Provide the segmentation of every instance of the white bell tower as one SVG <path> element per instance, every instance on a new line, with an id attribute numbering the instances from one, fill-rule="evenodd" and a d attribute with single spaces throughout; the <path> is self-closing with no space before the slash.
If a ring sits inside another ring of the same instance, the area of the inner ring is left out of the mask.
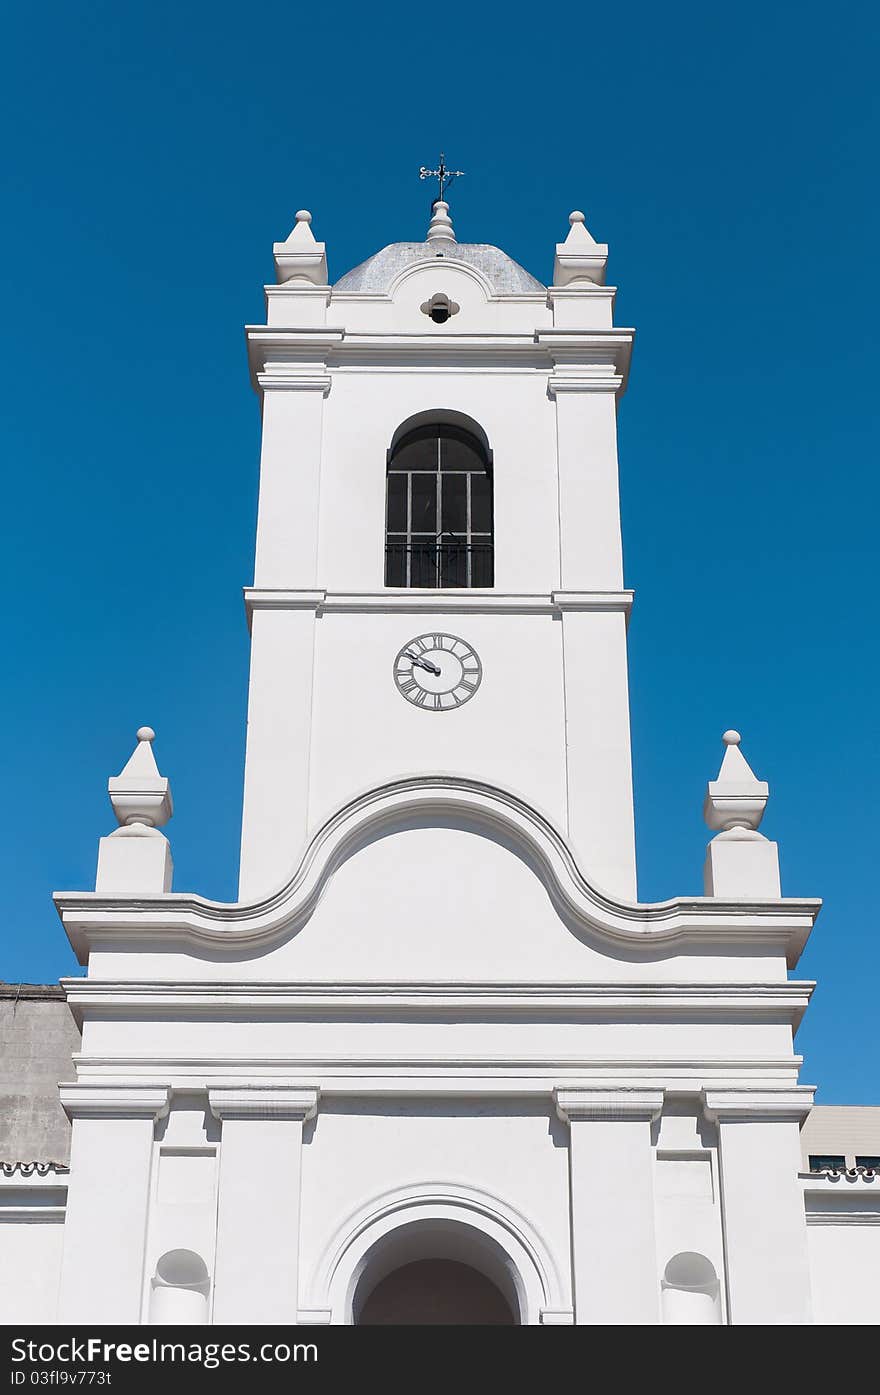
<path id="1" fill-rule="evenodd" d="M 306 212 L 274 254 L 280 284 L 267 288 L 268 324 L 247 331 L 254 383 L 264 402 L 256 574 L 246 593 L 252 641 L 240 900 L 226 905 L 171 886 L 171 784 L 153 757 L 153 728 L 140 727 L 135 752 L 108 787 L 118 827 L 101 840 L 95 891 L 58 893 L 55 904 L 86 973 L 64 985 L 84 1036 L 60 1099 L 73 1123 L 69 1190 L 55 1284 L 60 1322 L 365 1325 L 440 1319 L 530 1325 L 799 1324 L 811 1321 L 810 1252 L 798 1128 L 813 1104 L 792 1040 L 813 986 L 790 978 L 820 905 L 781 894 L 776 843 L 759 831 L 769 794 L 728 729 L 722 768 L 706 788 L 705 895 L 636 904 L 625 627 L 632 595 L 623 586 L 616 452 L 616 402 L 625 385 L 633 331 L 614 328 L 605 254 L 575 212 L 548 289 L 496 247 L 457 241 L 442 197 L 423 242 L 392 243 L 329 286 L 326 258 Z M 860 1192 L 816 1195 L 825 1235 L 830 1207 L 870 1203 Z"/>
<path id="2" fill-rule="evenodd" d="M 260 900 L 289 881 L 315 831 L 352 799 L 398 782 L 426 777 L 466 779 L 524 799 L 565 836 L 587 877 L 624 902 L 636 900 L 625 624 L 633 595 L 623 588 L 615 409 L 625 385 L 634 331 L 613 327 L 614 289 L 604 284 L 607 247 L 594 241 L 578 211 L 556 253 L 552 287 L 546 288 L 496 246 L 457 242 L 445 200 L 436 201 L 425 242 L 391 244 L 330 286 L 324 245 L 313 238 L 310 213 L 300 212 L 288 241 L 274 245 L 278 285 L 266 287 L 267 325 L 247 329 L 253 381 L 264 409 L 255 581 L 245 594 L 253 637 L 239 899 Z"/>

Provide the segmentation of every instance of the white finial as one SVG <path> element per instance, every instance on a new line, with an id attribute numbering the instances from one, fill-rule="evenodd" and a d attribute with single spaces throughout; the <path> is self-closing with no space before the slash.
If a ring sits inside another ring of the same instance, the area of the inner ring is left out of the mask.
<path id="1" fill-rule="evenodd" d="M 731 899 L 750 898 L 777 899 L 781 894 L 777 843 L 767 840 L 758 830 L 770 795 L 767 782 L 758 780 L 740 750 L 741 737 L 738 731 L 729 728 L 722 735 L 725 751 L 717 780 L 708 783 L 703 812 L 706 823 L 715 834 L 708 845 L 704 869 L 704 887 L 706 896 Z"/>
<path id="2" fill-rule="evenodd" d="M 443 241 L 456 242 L 452 223 L 449 217 L 449 206 L 444 200 L 437 200 L 433 206 L 433 212 L 427 235 L 428 242 Z"/>
<path id="3" fill-rule="evenodd" d="M 574 209 L 569 216 L 569 231 L 564 243 L 557 244 L 554 268 L 553 286 L 558 287 L 574 286 L 589 289 L 591 285 L 600 285 L 604 283 L 608 251 L 607 245 L 596 243 L 586 226 L 584 212 Z"/>
<path id="4" fill-rule="evenodd" d="M 302 209 L 296 212 L 294 226 L 285 242 L 274 244 L 274 254 L 277 282 L 281 284 L 291 281 L 299 281 L 325 287 L 328 277 L 325 244 L 317 242 L 311 227 L 312 215 L 308 210 Z"/>
<path id="5" fill-rule="evenodd" d="M 768 784 L 757 779 L 740 750 L 741 736 L 735 729 L 728 729 L 723 733 L 722 740 L 726 748 L 717 780 L 709 782 L 704 807 L 704 817 L 710 829 L 725 832 L 735 829 L 756 831 L 761 821 L 769 796 Z"/>
<path id="6" fill-rule="evenodd" d="M 169 780 L 159 774 L 152 748 L 156 732 L 148 725 L 137 729 L 137 746 L 119 776 L 111 778 L 108 783 L 108 793 L 118 821 L 122 826 L 139 825 L 151 829 L 164 825 L 172 817 L 173 805 Z"/>

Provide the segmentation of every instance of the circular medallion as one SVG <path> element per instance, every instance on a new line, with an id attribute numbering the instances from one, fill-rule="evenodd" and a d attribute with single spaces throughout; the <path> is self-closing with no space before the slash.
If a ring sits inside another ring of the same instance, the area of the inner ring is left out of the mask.
<path id="1" fill-rule="evenodd" d="M 427 711 L 442 712 L 459 707 L 469 700 L 479 688 L 482 678 L 482 665 L 476 653 L 463 639 L 448 634 L 430 633 L 414 638 L 400 650 L 394 662 L 394 679 L 400 693 L 415 706 Z"/>

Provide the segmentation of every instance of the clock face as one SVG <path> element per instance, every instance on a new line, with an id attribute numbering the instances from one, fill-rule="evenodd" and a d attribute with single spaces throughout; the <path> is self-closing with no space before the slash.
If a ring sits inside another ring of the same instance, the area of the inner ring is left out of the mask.
<path id="1" fill-rule="evenodd" d="M 482 667 L 476 652 L 462 639 L 449 634 L 431 633 L 414 638 L 399 651 L 394 663 L 394 680 L 401 694 L 415 706 L 427 711 L 441 712 L 460 707 L 472 697 L 481 683 Z"/>

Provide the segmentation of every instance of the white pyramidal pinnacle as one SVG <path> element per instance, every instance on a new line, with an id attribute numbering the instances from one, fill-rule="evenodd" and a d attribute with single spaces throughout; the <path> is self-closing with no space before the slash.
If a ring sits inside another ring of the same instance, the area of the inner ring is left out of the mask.
<path id="1" fill-rule="evenodd" d="M 591 284 L 604 285 L 608 251 L 607 244 L 598 244 L 587 229 L 583 212 L 576 210 L 569 215 L 570 228 L 565 242 L 556 246 L 553 282 L 554 287 L 570 286 L 574 288 L 581 287 L 588 289 Z"/>
<path id="2" fill-rule="evenodd" d="M 427 234 L 427 241 L 432 243 L 441 242 L 455 242 L 456 240 L 452 222 L 449 216 L 449 204 L 442 200 L 438 200 L 433 204 L 432 216 Z"/>
<path id="3" fill-rule="evenodd" d="M 294 227 L 285 242 L 275 242 L 273 250 L 278 284 L 296 281 L 326 286 L 328 277 L 325 244 L 317 242 L 311 229 L 312 215 L 308 210 L 300 210 L 296 213 Z"/>
<path id="4" fill-rule="evenodd" d="M 758 830 L 769 796 L 769 785 L 756 777 L 740 749 L 741 735 L 733 729 L 724 732 L 722 739 L 726 747 L 717 780 L 708 782 L 703 811 L 705 822 L 717 834 L 708 844 L 704 873 L 705 895 L 730 899 L 777 899 L 781 895 L 777 844 L 765 838 Z"/>
<path id="5" fill-rule="evenodd" d="M 731 729 L 724 732 L 722 739 L 726 748 L 717 779 L 708 783 L 704 807 L 704 819 L 712 830 L 727 832 L 737 829 L 756 831 L 762 819 L 769 795 L 769 787 L 766 782 L 758 780 L 740 750 L 741 736 L 737 731 Z"/>
<path id="6" fill-rule="evenodd" d="M 295 222 L 294 227 L 288 237 L 286 244 L 289 247 L 295 246 L 310 247 L 316 246 L 316 240 L 311 229 L 312 215 L 308 210 L 299 210 L 295 215 Z"/>
<path id="7" fill-rule="evenodd" d="M 108 781 L 108 793 L 120 827 L 99 840 L 96 889 L 102 895 L 117 896 L 165 894 L 172 890 L 173 861 L 168 840 L 158 829 L 172 817 L 173 807 L 170 783 L 158 770 L 152 747 L 155 734 L 152 728 L 145 726 L 137 730 L 137 745 L 122 771 Z"/>
<path id="8" fill-rule="evenodd" d="M 152 747 L 155 733 L 151 727 L 143 726 L 137 730 L 137 745 L 119 776 L 111 778 L 108 783 L 108 793 L 118 821 L 124 827 L 139 825 L 147 829 L 157 828 L 168 822 L 174 810 L 169 779 L 161 776 L 156 763 Z"/>

